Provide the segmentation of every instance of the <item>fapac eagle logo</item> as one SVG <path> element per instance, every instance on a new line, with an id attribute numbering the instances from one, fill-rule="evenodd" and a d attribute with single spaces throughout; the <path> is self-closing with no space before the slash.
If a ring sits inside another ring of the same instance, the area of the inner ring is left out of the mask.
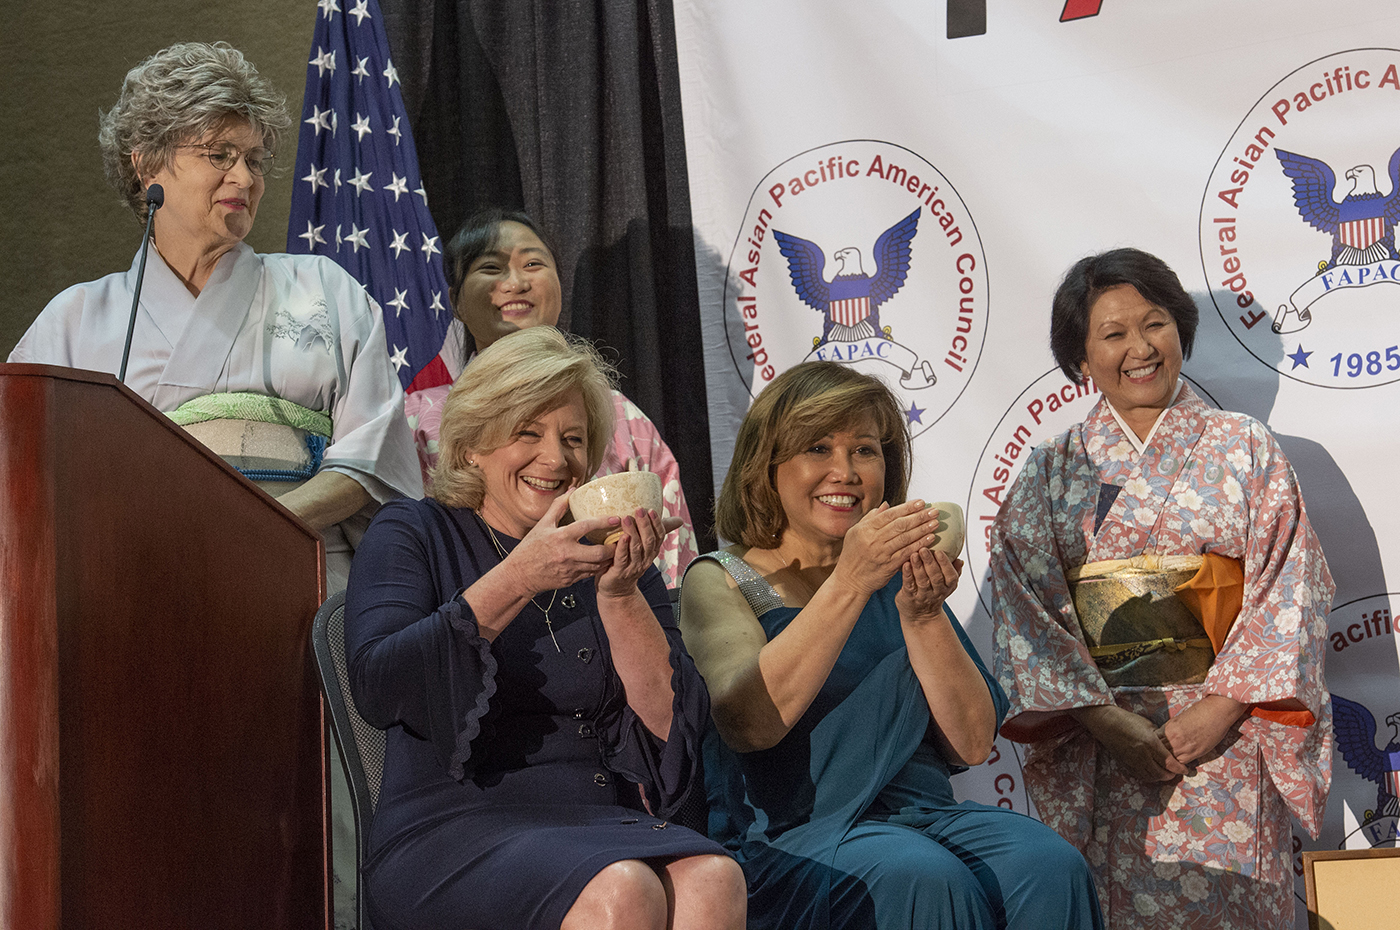
<path id="1" fill-rule="evenodd" d="M 1396 638 L 1400 631 L 1394 619 L 1400 595 L 1387 592 L 1334 605 L 1328 617 L 1327 677 L 1331 689 L 1334 740 L 1337 755 L 1322 837 L 1315 845 L 1309 840 L 1308 848 L 1394 847 L 1400 840 L 1400 673 L 1396 666 Z"/>
<path id="2" fill-rule="evenodd" d="M 797 155 L 772 171 L 756 186 L 726 274 L 726 332 L 735 367 L 752 395 L 783 370 L 806 360 L 831 360 L 882 376 L 900 398 L 912 434 L 918 435 L 939 419 L 959 397 L 976 365 L 987 327 L 987 280 L 984 255 L 972 219 L 951 184 L 935 167 L 908 149 L 880 141 L 860 140 L 829 144 Z"/>
<path id="3" fill-rule="evenodd" d="M 804 303 L 826 315 L 822 335 L 815 339 L 811 357 L 845 360 L 868 354 L 888 361 L 902 371 L 902 386 L 915 389 L 931 386 L 937 379 L 931 363 L 892 338 L 890 327 L 880 327 L 879 308 L 904 285 L 910 266 L 911 242 L 916 232 L 921 207 L 882 234 L 874 245 L 873 256 L 877 269 L 876 275 L 865 274 L 859 249 L 847 246 L 832 254 L 841 267 L 829 283 L 824 280 L 824 253 L 815 243 L 774 229 L 774 237 L 788 263 L 793 288 Z"/>
<path id="4" fill-rule="evenodd" d="M 1385 197 L 1377 190 L 1375 169 L 1369 165 L 1357 165 L 1344 172 L 1352 187 L 1340 202 L 1332 200 L 1332 192 L 1337 186 L 1334 172 L 1324 161 L 1276 149 L 1284 173 L 1292 180 L 1294 199 L 1303 221 L 1333 238 L 1330 259 L 1318 264 L 1318 274 L 1297 290 L 1279 309 L 1271 328 L 1276 333 L 1296 333 L 1312 322 L 1310 305 L 1335 288 L 1360 287 L 1380 283 L 1398 283 L 1395 272 L 1400 257 L 1395 253 L 1394 230 L 1400 214 L 1400 148 L 1390 157 L 1388 170 L 1391 192 Z"/>
<path id="5" fill-rule="evenodd" d="M 1400 50 L 1360 49 L 1338 53 L 1299 67 L 1263 95 L 1243 121 L 1218 160 L 1203 198 L 1199 229 L 1203 267 L 1217 310 L 1248 352 L 1289 378 L 1324 387 L 1364 388 L 1400 380 L 1400 318 L 1393 312 L 1400 293 L 1386 286 L 1400 284 L 1400 256 L 1395 249 L 1395 228 L 1400 219 L 1400 60 Z"/>
<path id="6" fill-rule="evenodd" d="M 1377 790 L 1375 806 L 1366 808 L 1359 830 L 1371 845 L 1394 844 L 1397 839 L 1397 825 L 1400 821 L 1400 713 L 1390 713 L 1385 720 L 1391 731 L 1391 739 L 1383 749 L 1377 745 L 1377 722 L 1369 710 L 1363 705 L 1333 693 L 1333 719 L 1336 745 L 1349 769 L 1366 781 L 1374 784 Z"/>

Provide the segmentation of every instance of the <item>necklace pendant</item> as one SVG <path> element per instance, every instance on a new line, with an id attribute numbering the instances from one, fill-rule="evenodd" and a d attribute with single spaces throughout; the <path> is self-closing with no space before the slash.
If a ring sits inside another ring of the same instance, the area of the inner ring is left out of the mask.
<path id="1" fill-rule="evenodd" d="M 557 595 L 557 589 L 551 592 L 549 603 L 543 607 L 539 605 L 534 596 L 529 596 L 530 603 L 543 614 L 551 639 L 558 653 L 563 653 L 555 635 L 549 613 L 553 606 Z M 503 563 L 508 556 L 489 523 L 482 518 L 479 512 L 475 512 L 477 517 L 486 529 L 491 540 L 499 555 Z M 561 599 L 565 607 L 574 607 L 574 597 L 570 594 Z"/>

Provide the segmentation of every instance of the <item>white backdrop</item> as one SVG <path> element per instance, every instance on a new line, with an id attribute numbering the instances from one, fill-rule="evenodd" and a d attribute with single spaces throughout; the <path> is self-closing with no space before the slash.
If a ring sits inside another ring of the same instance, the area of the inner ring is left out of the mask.
<path id="1" fill-rule="evenodd" d="M 1391 249 L 1400 204 L 1392 158 L 1400 145 L 1400 14 L 1389 0 L 1179 0 L 1170 4 L 1103 0 L 1097 16 L 1061 23 L 1059 4 L 1027 0 L 988 3 L 986 35 L 947 39 L 944 4 L 896 0 L 863 3 L 677 0 L 677 29 L 702 305 L 717 487 L 727 469 L 737 422 L 766 379 L 806 357 L 837 357 L 885 376 L 903 399 L 916 438 L 913 495 L 964 502 L 969 522 L 968 567 L 951 605 L 987 657 L 991 624 L 982 602 L 987 557 L 984 530 L 1020 465 L 1020 452 L 1082 420 L 1098 396 L 1073 389 L 1052 363 L 1047 340 L 1050 298 L 1063 270 L 1084 254 L 1127 244 L 1158 254 L 1176 270 L 1202 310 L 1195 351 L 1183 372 L 1209 401 L 1266 420 L 1291 458 L 1337 583 L 1327 675 L 1331 691 L 1363 705 L 1381 722 L 1373 744 L 1400 750 L 1400 667 L 1385 569 L 1400 578 L 1400 543 L 1383 528 L 1398 516 L 1393 477 L 1400 389 L 1400 268 Z M 876 244 L 888 229 L 888 241 L 909 240 L 907 269 L 894 284 L 844 296 L 874 303 L 887 340 L 828 324 L 795 287 L 775 233 L 808 241 L 826 262 L 823 277 L 884 268 Z M 1295 849 L 1395 845 L 1394 781 L 1366 779 L 1348 766 L 1339 748 L 1322 840 L 1295 837 Z M 961 796 L 1027 809 L 1015 747 L 1001 740 L 991 762 L 953 781 Z M 1334 234 L 1361 244 L 1382 234 L 1361 266 L 1317 274 L 1333 257 Z M 1286 168 L 1317 181 L 1298 203 Z"/>

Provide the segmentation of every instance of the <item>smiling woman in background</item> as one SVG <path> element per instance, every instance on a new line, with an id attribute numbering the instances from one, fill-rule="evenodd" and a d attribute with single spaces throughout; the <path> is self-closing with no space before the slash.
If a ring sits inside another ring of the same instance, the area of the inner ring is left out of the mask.
<path id="1" fill-rule="evenodd" d="M 527 214 L 488 208 L 469 218 L 448 245 L 445 260 L 455 315 L 466 327 L 479 353 L 505 335 L 539 325 L 556 326 L 562 310 L 562 294 L 553 245 Z M 661 477 L 665 515 L 681 521 L 681 529 L 665 537 L 657 563 L 669 587 L 675 587 L 681 570 L 698 554 L 689 512 L 681 487 L 679 464 L 652 421 L 620 391 L 612 390 L 616 423 L 598 472 L 600 476 L 628 470 L 629 460 Z M 427 485 L 430 471 L 437 464 L 441 408 L 450 386 L 442 386 L 412 393 L 407 399 L 407 408 Z"/>
<path id="2" fill-rule="evenodd" d="M 1294 926 L 1289 813 L 1316 836 L 1330 780 L 1331 723 L 1322 663 L 1333 584 L 1290 466 L 1267 428 L 1246 415 L 1209 409 L 1179 375 L 1194 340 L 1198 309 L 1166 263 L 1137 249 L 1119 249 L 1082 259 L 1067 274 L 1054 297 L 1050 342 L 1057 362 L 1073 382 L 1091 380 L 1104 395 L 1087 420 L 1032 452 L 994 526 L 991 562 L 997 674 L 1012 703 L 1002 734 L 1032 744 L 1023 770 L 1040 816 L 1081 850 L 1093 868 L 1110 927 L 1119 928 L 1281 928 Z"/>
<path id="3" fill-rule="evenodd" d="M 101 116 L 99 138 L 107 177 L 143 224 L 147 218 L 146 189 L 153 183 L 164 187 L 164 206 L 157 211 L 125 384 L 239 466 L 256 466 L 266 489 L 325 536 L 330 590 L 343 589 L 354 541 L 367 523 L 369 505 L 402 495 L 421 496 L 421 483 L 402 406 L 403 393 L 387 357 L 381 313 L 356 280 L 332 261 L 318 256 L 258 255 L 242 242 L 252 228 L 281 133 L 289 124 L 283 98 L 238 51 L 225 44 L 189 43 L 167 47 L 128 72 L 117 104 Z M 118 372 L 137 278 L 139 254 L 129 270 L 68 288 L 52 300 L 21 339 L 8 360 Z M 266 450 L 258 463 L 239 455 L 250 444 Z"/>

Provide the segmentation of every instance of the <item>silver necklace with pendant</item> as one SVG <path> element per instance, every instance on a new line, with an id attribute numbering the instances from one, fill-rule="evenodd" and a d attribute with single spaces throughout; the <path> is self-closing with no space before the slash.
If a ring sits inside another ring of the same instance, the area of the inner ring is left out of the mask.
<path id="1" fill-rule="evenodd" d="M 541 607 L 532 595 L 529 599 L 532 604 L 542 612 L 549 633 L 557 652 L 562 653 L 553 629 L 549 612 L 554 605 L 555 599 L 558 593 L 558 589 L 553 589 L 547 606 Z M 477 517 L 486 528 L 491 540 L 499 555 L 502 562 L 507 558 L 507 553 L 488 522 L 477 513 Z M 564 606 L 572 606 L 572 595 L 565 595 Z"/>

